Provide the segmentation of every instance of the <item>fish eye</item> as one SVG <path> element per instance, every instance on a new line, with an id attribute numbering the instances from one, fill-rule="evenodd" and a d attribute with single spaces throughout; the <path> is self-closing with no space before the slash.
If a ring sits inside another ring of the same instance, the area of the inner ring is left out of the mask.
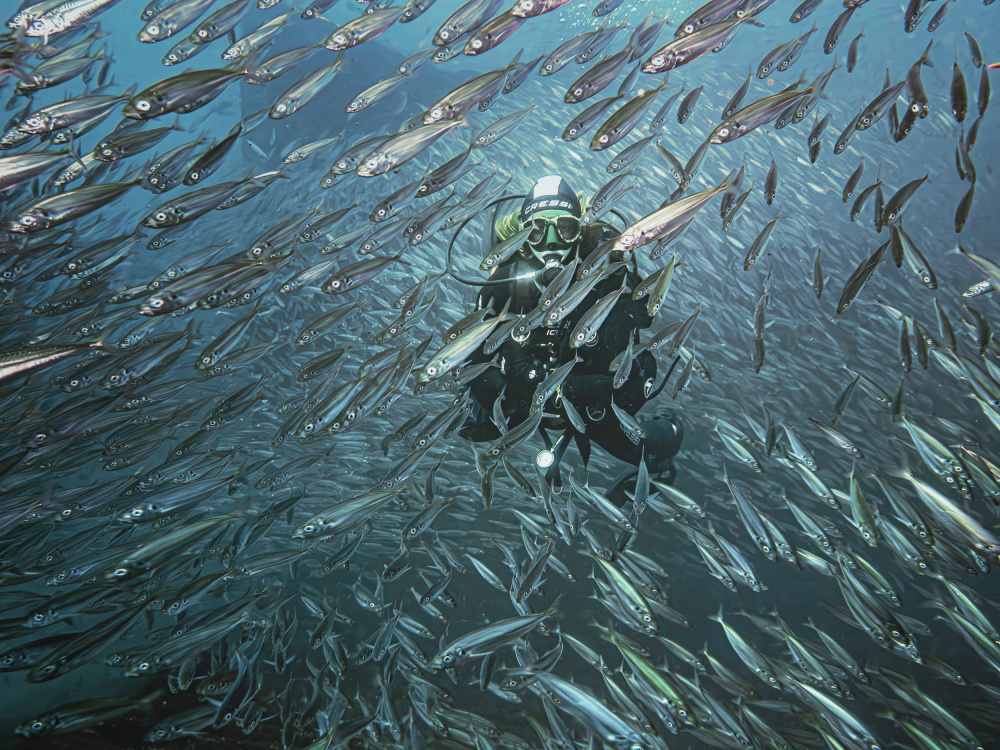
<path id="1" fill-rule="evenodd" d="M 115 577 L 120 578 L 124 577 L 127 573 L 127 569 L 123 568 L 119 568 L 114 570 L 112 575 Z"/>
<path id="2" fill-rule="evenodd" d="M 154 214 L 154 219 L 161 222 L 167 220 L 167 214 L 161 211 Z"/>
<path id="3" fill-rule="evenodd" d="M 154 24 L 147 27 L 147 32 L 151 35 L 158 35 L 160 32 L 160 28 L 158 24 Z"/>
<path id="4" fill-rule="evenodd" d="M 439 33 L 439 37 L 442 39 L 447 40 L 450 36 L 450 32 L 446 30 L 441 30 Z"/>
<path id="5" fill-rule="evenodd" d="M 345 34 L 341 33 L 334 34 L 333 40 L 336 44 L 341 45 L 345 44 L 347 42 L 347 38 Z"/>

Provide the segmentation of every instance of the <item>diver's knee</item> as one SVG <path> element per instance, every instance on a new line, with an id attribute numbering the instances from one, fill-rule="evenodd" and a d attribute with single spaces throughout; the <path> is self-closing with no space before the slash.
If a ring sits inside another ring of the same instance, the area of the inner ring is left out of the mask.
<path id="1" fill-rule="evenodd" d="M 679 452 L 683 441 L 684 433 L 683 426 L 679 420 L 659 419 L 640 423 L 645 435 L 643 442 L 644 456 L 648 468 L 651 473 L 658 473 L 669 468 L 670 459 Z"/>

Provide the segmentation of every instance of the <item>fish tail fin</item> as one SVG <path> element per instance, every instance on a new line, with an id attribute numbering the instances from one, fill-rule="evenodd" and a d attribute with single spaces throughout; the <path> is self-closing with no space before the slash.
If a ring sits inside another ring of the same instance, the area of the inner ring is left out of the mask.
<path id="1" fill-rule="evenodd" d="M 240 72 L 249 78 L 254 75 L 263 54 L 274 42 L 269 42 L 253 50 L 241 61 L 237 62 L 232 72 Z"/>
<path id="2" fill-rule="evenodd" d="M 119 350 L 117 346 L 102 339 L 91 343 L 87 346 L 108 353 L 115 353 Z"/>
<path id="3" fill-rule="evenodd" d="M 933 68 L 935 64 L 928 57 L 931 47 L 933 43 L 933 39 L 929 41 L 929 42 L 926 48 L 919 61 L 922 65 Z"/>
<path id="4" fill-rule="evenodd" d="M 26 71 L 14 64 L 6 70 L 20 81 L 28 85 L 34 85 L 35 81 Z"/>
<path id="5" fill-rule="evenodd" d="M 560 604 L 564 596 L 564 593 L 560 593 L 552 603 L 545 611 L 545 617 L 550 617 L 558 614 Z"/>

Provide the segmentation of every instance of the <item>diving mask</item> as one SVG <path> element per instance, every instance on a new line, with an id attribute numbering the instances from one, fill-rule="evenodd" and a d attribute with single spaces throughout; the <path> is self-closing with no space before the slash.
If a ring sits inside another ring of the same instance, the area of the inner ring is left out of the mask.
<path id="1" fill-rule="evenodd" d="M 560 214 L 555 216 L 546 216 L 536 215 L 523 225 L 525 229 L 530 225 L 532 229 L 526 240 L 530 246 L 535 247 L 546 245 L 569 246 L 579 240 L 581 233 L 581 223 L 579 218 L 568 214 Z"/>

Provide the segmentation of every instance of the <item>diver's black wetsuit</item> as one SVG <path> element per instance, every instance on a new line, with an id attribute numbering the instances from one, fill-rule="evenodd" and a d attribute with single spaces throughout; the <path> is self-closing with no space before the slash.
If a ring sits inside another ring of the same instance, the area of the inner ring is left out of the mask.
<path id="1" fill-rule="evenodd" d="M 579 306 L 556 327 L 534 329 L 523 343 L 508 339 L 493 356 L 480 351 L 470 359 L 470 365 L 498 357 L 499 368 L 490 368 L 470 384 L 477 407 L 460 434 L 475 441 L 494 440 L 501 434 L 491 418 L 494 402 L 503 391 L 502 409 L 511 428 L 528 418 L 530 401 L 538 384 L 554 369 L 578 356 L 580 360 L 562 386 L 562 397 L 567 398 L 586 423 L 586 436 L 573 431 L 558 395 L 550 398 L 545 412 L 562 416 L 544 421 L 542 429 L 565 430 L 575 438 L 585 463 L 589 458 L 591 440 L 612 455 L 634 466 L 644 457 L 650 472 L 656 475 L 670 468 L 670 459 L 679 449 L 684 435 L 680 425 L 666 418 L 640 423 L 647 437 L 640 439 L 625 427 L 615 414 L 610 401 L 633 416 L 652 395 L 658 366 L 652 353 L 643 350 L 634 359 L 629 378 L 618 390 L 613 389 L 612 361 L 626 349 L 630 335 L 637 344 L 639 331 L 652 325 L 642 302 L 631 299 L 631 292 L 641 280 L 635 272 L 623 269 L 600 281 Z M 575 350 L 570 348 L 570 331 L 598 299 L 620 288 L 623 275 L 627 277 L 627 288 L 597 333 L 596 340 Z M 527 294 L 520 283 L 483 286 L 476 303 L 480 309 L 501 310 L 510 298 L 510 312 L 525 314 L 536 306 L 539 293 Z M 543 269 L 537 258 L 519 254 L 492 274 L 491 281 L 525 275 L 526 271 Z M 616 233 L 606 225 L 586 227 L 575 251 L 585 259 L 593 249 Z M 556 273 L 551 270 L 542 277 L 544 286 Z"/>

